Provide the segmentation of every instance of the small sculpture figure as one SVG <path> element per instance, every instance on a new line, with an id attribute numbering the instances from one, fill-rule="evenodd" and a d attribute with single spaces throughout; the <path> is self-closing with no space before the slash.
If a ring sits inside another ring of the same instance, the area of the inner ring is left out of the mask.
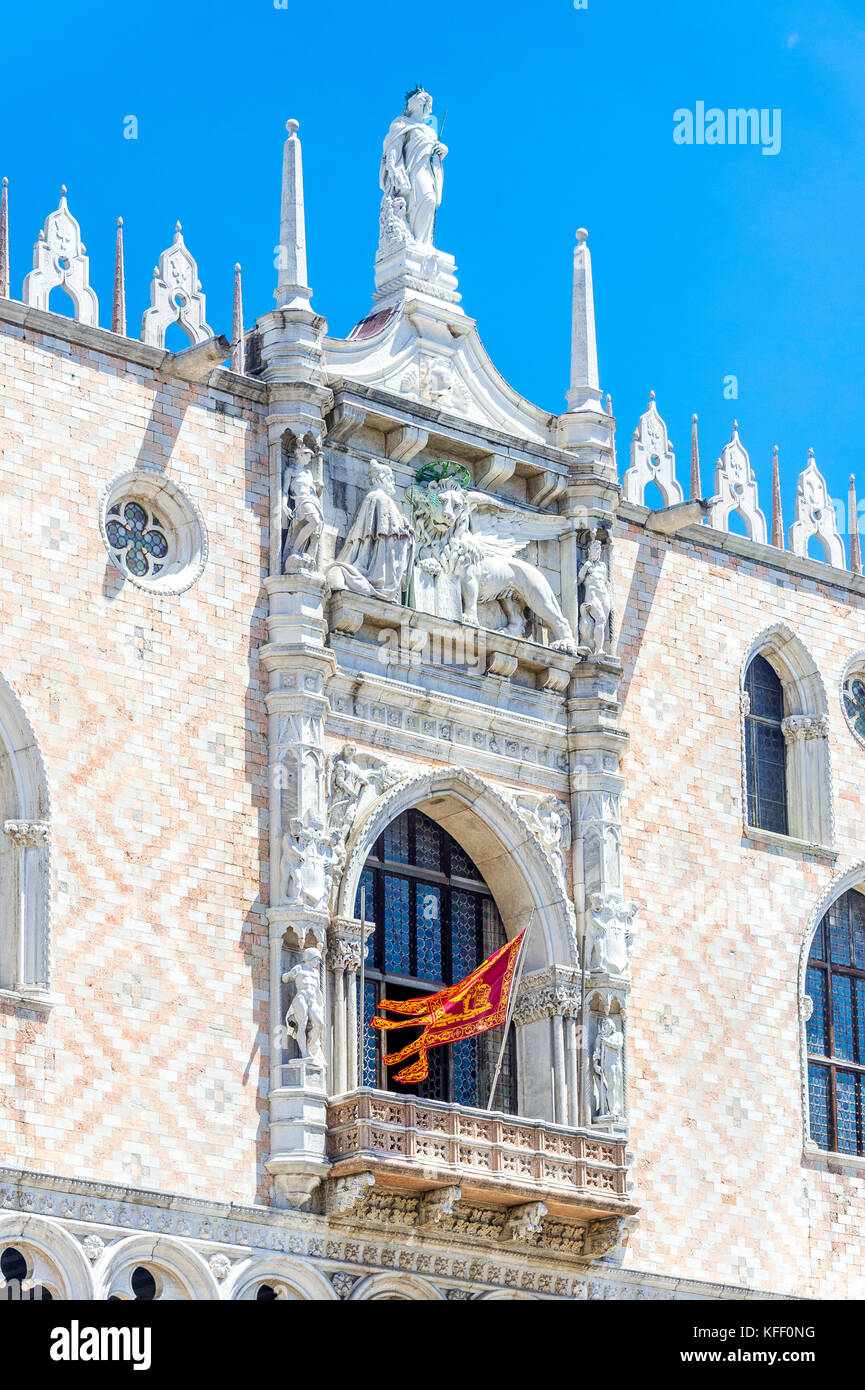
<path id="1" fill-rule="evenodd" d="M 633 922 L 637 905 L 624 902 L 619 895 L 596 893 L 591 895 L 589 916 L 590 920 L 590 936 L 587 963 L 591 975 L 609 975 L 625 978 L 629 975 L 633 934 Z"/>
<path id="2" fill-rule="evenodd" d="M 610 1016 L 600 1019 L 592 1059 L 595 1108 L 595 1120 L 620 1119 L 624 1112 L 623 1070 L 624 1033 Z"/>
<path id="3" fill-rule="evenodd" d="M 603 560 L 601 543 L 594 538 L 589 545 L 588 558 L 581 568 L 578 577 L 578 584 L 584 585 L 584 596 L 579 615 L 579 632 L 581 644 L 597 656 L 603 653 L 612 606 L 612 593 L 606 564 Z"/>
<path id="4" fill-rule="evenodd" d="M 308 813 L 303 819 L 293 817 L 289 823 L 289 830 L 283 837 L 280 868 L 285 903 L 317 909 L 326 907 L 329 898 L 337 856 L 321 817 Z"/>
<path id="5" fill-rule="evenodd" d="M 347 834 L 354 817 L 358 804 L 365 788 L 371 785 L 372 779 L 356 762 L 357 746 L 351 742 L 346 744 L 333 762 L 330 813 L 330 827 L 333 834 L 342 838 Z"/>
<path id="6" fill-rule="evenodd" d="M 316 948 L 308 947 L 302 951 L 298 964 L 283 975 L 283 983 L 295 984 L 295 992 L 286 1014 L 285 1023 L 288 1034 L 295 1039 L 302 1057 L 320 1062 L 324 1061 L 323 1043 L 324 1027 L 323 1001 L 320 983 L 320 957 Z"/>
<path id="7" fill-rule="evenodd" d="M 298 441 L 293 458 L 286 464 L 283 475 L 283 508 L 286 525 L 286 532 L 282 555 L 283 571 L 290 557 L 296 556 L 314 566 L 317 560 L 324 519 L 320 495 L 323 487 L 317 480 L 312 466 L 313 452 L 304 442 Z"/>
<path id="8" fill-rule="evenodd" d="M 400 603 L 408 584 L 414 548 L 413 528 L 394 500 L 395 485 L 391 467 L 373 458 L 369 466 L 370 489 L 358 510 L 340 554 L 328 571 L 328 582 L 331 590 L 347 589 L 352 592 Z"/>
<path id="9" fill-rule="evenodd" d="M 404 218 L 411 238 L 417 245 L 432 247 L 436 211 L 441 202 L 443 179 L 442 161 L 449 151 L 438 139 L 435 124 L 431 117 L 433 99 L 420 85 L 407 94 L 404 112 L 393 121 L 384 142 L 380 171 L 380 184 L 383 194 L 382 224 L 386 224 L 401 214 Z"/>

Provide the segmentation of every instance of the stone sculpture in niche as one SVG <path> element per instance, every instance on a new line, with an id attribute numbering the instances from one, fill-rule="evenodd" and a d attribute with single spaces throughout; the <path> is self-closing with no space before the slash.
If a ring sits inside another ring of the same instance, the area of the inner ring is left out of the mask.
<path id="1" fill-rule="evenodd" d="M 320 979 L 320 954 L 315 948 L 309 947 L 302 951 L 299 962 L 282 976 L 283 983 L 295 985 L 295 992 L 287 1011 L 285 1021 L 287 1032 L 297 1043 L 301 1056 L 319 1062 L 323 1062 L 324 1011 Z"/>
<path id="2" fill-rule="evenodd" d="M 471 476 L 464 466 L 438 460 L 421 468 L 409 493 L 418 548 L 414 579 L 414 606 L 442 617 L 460 619 L 473 625 L 499 628 L 516 637 L 526 636 L 525 609 L 536 616 L 550 630 L 552 649 L 576 654 L 575 638 L 547 579 L 536 566 L 517 557 L 517 552 L 534 539 L 550 539 L 562 525 L 559 517 L 533 517 L 482 493 L 470 490 Z M 496 533 L 501 530 L 511 533 L 506 539 Z"/>
<path id="3" fill-rule="evenodd" d="M 409 582 L 415 541 L 411 525 L 394 499 L 395 485 L 391 467 L 373 458 L 369 466 L 370 489 L 358 510 L 340 554 L 328 570 L 328 585 L 334 591 L 345 589 L 365 596 L 374 596 L 400 603 Z"/>
<path id="4" fill-rule="evenodd" d="M 292 568 L 292 563 L 315 568 L 324 522 L 324 516 L 320 496 L 322 489 L 320 478 L 320 457 L 302 440 L 298 440 L 294 453 L 285 466 L 283 474 L 283 513 L 286 529 L 282 555 L 283 570 Z"/>
<path id="5" fill-rule="evenodd" d="M 590 974 L 626 978 L 630 972 L 630 963 L 633 938 L 633 922 L 637 905 L 624 902 L 620 896 L 613 894 L 593 893 L 590 900 L 590 934 L 587 955 L 587 967 Z"/>
<path id="6" fill-rule="evenodd" d="M 334 865 L 337 857 L 330 839 L 325 830 L 324 821 L 311 811 L 302 818 L 292 818 L 289 824 L 289 831 L 284 835 L 280 865 L 283 897 L 286 904 L 316 909 L 326 907 L 330 892 Z"/>
<path id="7" fill-rule="evenodd" d="M 624 1112 L 623 1061 L 624 1033 L 611 1016 L 604 1016 L 599 1023 L 592 1056 L 593 1082 L 595 1109 L 594 1120 L 620 1119 Z"/>
<path id="8" fill-rule="evenodd" d="M 404 112 L 393 121 L 384 142 L 380 171 L 380 184 L 383 194 L 381 216 L 382 243 L 386 237 L 392 242 L 409 239 L 418 245 L 432 247 L 436 212 L 442 197 L 443 173 L 442 162 L 448 151 L 438 139 L 435 123 L 432 118 L 432 97 L 419 86 L 407 94 Z M 401 229 L 404 225 L 407 235 L 404 239 Z"/>
<path id="9" fill-rule="evenodd" d="M 607 566 L 604 560 L 600 541 L 594 537 L 589 544 L 588 557 L 579 572 L 578 583 L 584 587 L 584 595 L 579 612 L 579 632 L 581 645 L 594 655 L 602 655 L 607 640 L 609 620 L 612 609 L 612 593 Z"/>

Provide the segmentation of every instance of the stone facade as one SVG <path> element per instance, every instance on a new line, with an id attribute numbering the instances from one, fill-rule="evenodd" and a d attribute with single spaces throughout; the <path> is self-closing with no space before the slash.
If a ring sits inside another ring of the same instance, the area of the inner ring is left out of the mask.
<path id="1" fill-rule="evenodd" d="M 590 251 L 582 228 L 574 251 L 571 373 L 566 412 L 553 418 L 517 395 L 497 374 L 459 300 L 454 259 L 432 245 L 444 161 L 425 92 L 414 90 L 385 138 L 375 304 L 346 340 L 329 337 L 307 286 L 301 149 L 295 120 L 285 140 L 276 307 L 244 334 L 237 272 L 234 343 L 211 334 L 196 265 L 179 232 L 161 258 L 140 342 L 126 337 L 121 232 L 111 332 L 100 327 L 80 230 L 65 202 L 46 221 L 22 301 L 0 299 L 3 632 L 0 636 L 0 1094 L 0 1247 L 21 1251 L 32 1283 L 59 1297 L 136 1297 L 132 1272 L 147 1268 L 159 1298 L 250 1299 L 681 1298 L 860 1297 L 863 1160 L 822 1153 L 809 1137 L 804 1038 L 804 965 L 814 928 L 833 899 L 865 878 L 857 843 L 861 749 L 840 700 L 861 655 L 856 623 L 865 581 L 846 567 L 813 456 L 802 475 L 791 551 L 772 547 L 738 426 L 718 463 L 714 498 L 685 501 L 666 427 L 652 395 L 619 485 L 613 413 L 599 392 Z M 517 1090 L 514 1114 L 361 1086 L 357 980 L 372 922 L 358 918 L 360 878 L 379 835 L 415 808 L 443 828 L 485 879 L 508 938 L 529 925 L 514 1003 Z M 746 823 L 744 671 L 756 653 L 770 658 L 784 685 L 790 834 L 761 831 Z M 185 352 L 166 352 L 165 331 L 176 320 L 191 340 Z M 71 295 L 73 318 L 49 311 L 51 290 Z M 744 512 L 750 540 L 725 530 L 731 508 Z M 828 565 L 807 558 L 808 530 L 826 546 Z M 666 505 L 652 513 L 642 499 L 654 479 Z"/>

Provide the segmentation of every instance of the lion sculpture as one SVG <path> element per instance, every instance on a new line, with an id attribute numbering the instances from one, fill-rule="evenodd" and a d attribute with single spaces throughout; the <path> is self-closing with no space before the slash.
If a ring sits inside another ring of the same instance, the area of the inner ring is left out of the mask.
<path id="1" fill-rule="evenodd" d="M 459 466 L 436 478 L 429 466 L 418 473 L 420 485 L 408 489 L 418 547 L 417 562 L 428 575 L 451 574 L 459 581 L 464 621 L 479 627 L 478 605 L 499 602 L 506 618 L 504 632 L 519 637 L 525 637 L 524 609 L 528 609 L 550 630 L 552 649 L 577 655 L 574 635 L 548 581 L 538 568 L 515 554 L 534 538 L 541 538 L 550 533 L 546 525 L 536 537 L 527 534 L 526 539 L 505 538 L 482 529 L 480 518 L 483 513 L 496 512 L 496 524 L 523 529 L 524 514 L 481 493 L 467 490 L 468 471 Z"/>

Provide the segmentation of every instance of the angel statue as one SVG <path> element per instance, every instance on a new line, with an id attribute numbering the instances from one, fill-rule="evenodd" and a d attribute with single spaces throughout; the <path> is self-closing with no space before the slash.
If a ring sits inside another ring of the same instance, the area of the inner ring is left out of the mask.
<path id="1" fill-rule="evenodd" d="M 382 209 L 382 225 L 396 217 L 405 221 L 410 237 L 419 245 L 432 247 L 436 211 L 441 202 L 443 177 L 442 161 L 447 154 L 447 147 L 440 143 L 432 115 L 432 97 L 419 85 L 406 94 L 405 111 L 392 122 L 384 142 L 380 171 L 380 186 L 383 192 Z"/>
<path id="2" fill-rule="evenodd" d="M 414 544 L 411 525 L 394 500 L 395 485 L 391 467 L 373 458 L 368 466 L 370 489 L 360 505 L 340 554 L 328 570 L 328 585 L 332 591 L 343 589 L 366 596 L 375 596 L 401 604 L 409 580 Z"/>
<path id="3" fill-rule="evenodd" d="M 549 628 L 552 649 L 577 655 L 574 634 L 547 579 L 536 566 L 516 555 L 532 540 L 552 539 L 562 534 L 568 523 L 563 517 L 531 514 L 484 493 L 470 490 L 471 475 L 465 466 L 439 460 L 421 467 L 409 493 L 418 548 L 415 575 L 415 601 L 420 608 L 419 592 L 439 616 L 458 617 L 475 626 L 501 627 L 500 614 L 504 614 L 504 632 L 517 637 L 525 637 L 525 608 Z M 428 598 L 429 586 L 419 580 L 418 572 L 436 585 L 432 598 Z M 459 604 L 459 611 L 447 607 L 448 597 Z M 440 581 L 451 581 L 449 589 Z"/>

